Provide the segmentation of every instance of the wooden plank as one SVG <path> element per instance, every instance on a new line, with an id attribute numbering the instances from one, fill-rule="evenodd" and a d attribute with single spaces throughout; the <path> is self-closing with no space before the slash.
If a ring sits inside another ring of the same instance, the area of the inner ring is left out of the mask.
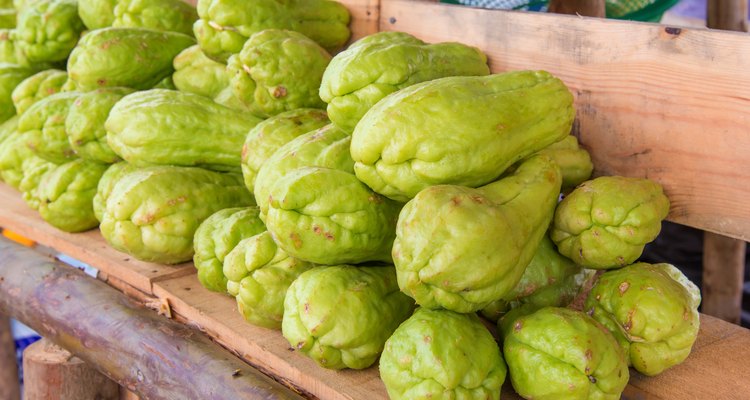
<path id="1" fill-rule="evenodd" d="M 18 374 L 16 355 L 16 348 L 11 330 L 10 320 L 7 316 L 0 313 L 0 399 L 11 400 L 21 400 L 20 384 Z"/>
<path id="2" fill-rule="evenodd" d="M 707 26 L 711 28 L 748 32 L 747 18 L 748 12 L 748 0 L 709 0 L 707 3 Z"/>
<path id="3" fill-rule="evenodd" d="M 365 36 L 378 32 L 379 26 L 379 12 L 380 0 L 337 0 L 347 7 L 351 15 L 351 21 L 349 26 L 352 33 L 349 44 Z"/>
<path id="4" fill-rule="evenodd" d="M 746 245 L 744 241 L 726 237 L 709 232 L 704 233 L 702 286 L 703 298 L 702 309 L 705 313 L 735 324 L 739 324 L 741 315 L 745 264 Z"/>
<path id="5" fill-rule="evenodd" d="M 750 136 L 746 133 L 750 118 L 750 97 L 746 94 L 750 83 L 750 37 L 744 34 L 697 29 L 675 28 L 652 24 L 540 13 L 487 10 L 417 1 L 384 0 L 381 5 L 381 29 L 406 31 L 430 42 L 459 41 L 479 47 L 488 54 L 491 68 L 495 72 L 523 69 L 545 69 L 564 80 L 576 97 L 577 119 L 574 132 L 592 155 L 596 175 L 624 175 L 650 178 L 663 184 L 672 204 L 669 220 L 745 240 L 750 240 L 750 162 Z"/>
<path id="6" fill-rule="evenodd" d="M 173 266 L 139 261 L 128 255 L 115 250 L 107 244 L 97 229 L 75 234 L 67 233 L 54 228 L 43 220 L 36 211 L 28 207 L 22 199 L 20 193 L 0 182 L 0 226 L 32 239 L 41 244 L 53 248 L 58 251 L 90 265 L 148 294 L 152 293 L 152 283 L 160 280 L 173 278 L 195 273 L 191 262 Z"/>

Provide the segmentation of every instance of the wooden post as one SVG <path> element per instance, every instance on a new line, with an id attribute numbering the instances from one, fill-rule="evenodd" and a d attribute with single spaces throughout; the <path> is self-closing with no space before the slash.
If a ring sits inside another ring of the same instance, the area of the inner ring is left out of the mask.
<path id="1" fill-rule="evenodd" d="M 709 28 L 747 32 L 748 30 L 747 18 L 748 12 L 748 0 L 709 0 L 707 3 L 707 25 Z"/>
<path id="2" fill-rule="evenodd" d="M 24 391 L 24 400 L 82 400 L 87 399 L 110 400 L 119 400 L 119 385 L 97 371 L 64 349 L 43 338 L 29 346 L 23 351 Z"/>
<path id="3" fill-rule="evenodd" d="M 549 0 L 549 12 L 561 14 L 575 14 L 583 16 L 599 17 L 604 18 L 605 16 L 605 4 L 604 0 Z"/>
<path id="4" fill-rule="evenodd" d="M 11 331 L 10 320 L 7 316 L 0 314 L 0 399 L 15 400 L 20 400 L 20 386 L 18 376 L 18 371 L 16 362 L 16 349 Z"/>

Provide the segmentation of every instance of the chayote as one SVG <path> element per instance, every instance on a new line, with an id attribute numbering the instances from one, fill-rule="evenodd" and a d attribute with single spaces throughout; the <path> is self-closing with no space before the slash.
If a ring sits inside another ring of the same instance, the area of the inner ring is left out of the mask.
<path id="1" fill-rule="evenodd" d="M 574 117 L 573 96 L 562 81 L 543 71 L 515 71 L 497 75 L 442 78 L 416 84 L 389 95 L 372 107 L 358 123 L 352 137 L 351 150 L 357 177 L 377 192 L 395 200 L 408 201 L 424 188 L 439 184 L 449 184 L 476 187 L 494 181 L 512 164 L 557 141 L 569 134 Z"/>
<path id="2" fill-rule="evenodd" d="M 119 156 L 112 150 L 107 142 L 107 133 L 105 127 L 105 122 L 113 106 L 125 96 L 135 91 L 133 89 L 118 87 L 104 88 L 81 94 L 72 104 L 65 122 L 65 128 L 68 135 L 69 144 L 79 157 L 89 160 L 109 164 L 114 163 L 120 160 Z"/>
<path id="3" fill-rule="evenodd" d="M 700 290 L 674 266 L 665 263 L 659 264 L 636 263 L 617 270 L 609 271 L 601 275 L 586 299 L 585 308 L 588 313 L 612 332 L 624 349 L 629 363 L 638 371 L 649 376 L 654 376 L 675 365 L 679 364 L 687 358 L 697 337 L 700 323 L 698 309 L 701 299 Z"/>
<path id="4" fill-rule="evenodd" d="M 72 52 L 67 65 L 68 74 L 79 90 L 88 91 L 103 87 L 122 86 L 142 90 L 151 88 L 173 72 L 172 59 L 183 50 L 196 43 L 192 37 L 180 33 L 159 31 L 142 28 L 103 28 L 86 33 Z"/>
<path id="5" fill-rule="evenodd" d="M 16 86 L 12 93 L 12 100 L 18 115 L 24 114 L 28 108 L 38 101 L 49 96 L 60 92 L 67 79 L 67 72 L 56 69 L 49 69 L 37 73 L 27 78 Z"/>
<path id="6" fill-rule="evenodd" d="M 590 178 L 593 171 L 593 164 L 591 160 L 590 155 L 585 149 L 580 147 L 577 138 L 571 134 L 564 138 L 564 139 L 554 143 L 539 151 L 538 154 L 544 154 L 551 158 L 557 163 L 561 170 L 563 178 L 562 190 L 566 193 Z"/>
<path id="7" fill-rule="evenodd" d="M 17 12 L 16 12 L 15 8 L 9 7 L 0 7 L 0 29 L 12 29 L 16 27 Z"/>
<path id="8" fill-rule="evenodd" d="M 464 313 L 478 311 L 510 293 L 520 280 L 546 232 L 554 212 L 561 184 L 560 168 L 546 156 L 534 156 L 522 162 L 514 173 L 486 186 L 475 189 L 460 186 L 440 185 L 425 189 L 404 207 L 399 218 L 392 252 L 401 289 L 425 308 L 443 308 Z"/>
<path id="9" fill-rule="evenodd" d="M 223 272 L 223 265 L 225 258 L 235 247 L 240 241 L 266 230 L 265 226 L 259 217 L 259 211 L 257 207 L 235 207 L 221 210 L 213 214 L 203 221 L 196 231 L 194 237 L 194 254 L 193 259 L 199 281 L 204 287 L 212 291 L 227 293 L 227 279 Z"/>
<path id="10" fill-rule="evenodd" d="M 201 222 L 217 211 L 225 208 L 247 206 L 252 203 L 252 197 L 244 186 L 241 175 L 236 173 L 220 173 L 199 168 L 168 166 L 150 166 L 136 169 L 120 176 L 107 197 L 100 227 L 103 236 L 113 248 L 129 254 L 141 260 L 169 264 L 174 264 L 191 260 L 194 254 L 193 243 L 194 234 Z"/>
<path id="11" fill-rule="evenodd" d="M 198 45 L 194 45 L 185 49 L 176 56 L 173 61 L 173 66 L 175 71 L 172 76 L 174 83 L 178 90 L 197 94 L 214 99 L 224 90 L 229 88 L 229 75 L 226 70 L 226 66 L 207 57 L 202 51 Z"/>
<path id="12" fill-rule="evenodd" d="M 379 365 L 380 376 L 386 387 L 390 400 L 443 400 L 456 399 L 473 400 L 500 399 L 501 385 L 504 383 L 507 371 L 500 349 L 491 334 L 474 314 L 460 314 L 446 310 L 434 310 L 419 308 L 407 321 L 400 325 L 387 341 Z"/>
<path id="13" fill-rule="evenodd" d="M 80 159 L 77 159 L 55 167 L 43 175 L 36 190 L 39 198 L 39 213 L 44 220 L 54 227 L 67 232 L 81 232 L 96 227 L 99 223 L 94 214 L 93 207 L 93 198 L 96 192 L 99 180 L 107 168 L 107 165 Z"/>
<path id="14" fill-rule="evenodd" d="M 33 75 L 36 71 L 31 68 L 21 66 L 16 64 L 0 63 L 0 123 L 4 122 L 16 114 L 12 99 L 12 93 L 16 86 L 29 76 Z"/>
<path id="15" fill-rule="evenodd" d="M 111 26 L 115 19 L 114 10 L 119 0 L 78 0 L 78 10 L 80 18 L 86 27 L 90 30 L 94 30 L 109 27 Z"/>
<path id="16" fill-rule="evenodd" d="M 239 53 L 247 39 L 255 33 L 265 29 L 285 29 L 298 31 L 316 42 L 328 51 L 335 51 L 344 45 L 350 34 L 347 26 L 350 18 L 348 10 L 339 2 L 328 0 L 288 0 L 284 1 L 272 0 L 198 0 L 197 9 L 200 19 L 194 24 L 194 32 L 203 51 L 211 58 L 224 63 L 233 54 Z"/>
<path id="17" fill-rule="evenodd" d="M 332 168 L 353 173 L 353 161 L 349 153 L 349 149 L 351 137 L 333 124 L 329 124 L 315 131 L 311 131 L 296 138 L 279 148 L 264 164 L 257 173 L 253 194 L 261 211 L 261 215 L 264 219 L 269 207 L 269 196 L 273 185 L 288 173 L 296 169 L 304 167 L 317 167 Z"/>
<path id="18" fill-rule="evenodd" d="M 7 121 L 0 123 L 0 144 L 11 137 L 17 133 L 18 120 L 18 116 L 17 115 L 8 119 Z"/>
<path id="19" fill-rule="evenodd" d="M 14 116 L 9 119 L 0 125 L 0 135 L 4 138 L 0 142 L 0 179 L 12 187 L 18 188 L 24 176 L 23 169 L 25 161 L 34 155 L 28 147 L 27 147 L 23 136 L 17 133 L 18 121 L 18 117 Z"/>
<path id="20" fill-rule="evenodd" d="M 40 205 L 40 197 L 39 188 L 41 180 L 47 172 L 54 170 L 58 167 L 58 164 L 52 163 L 36 155 L 32 155 L 24 161 L 22 171 L 23 177 L 19 184 L 18 189 L 22 192 L 22 196 L 27 205 L 34 210 L 38 210 Z"/>
<path id="21" fill-rule="evenodd" d="M 323 367 L 331 369 L 363 369 L 373 364 L 383 350 L 384 344 L 398 326 L 409 317 L 413 310 L 413 301 L 399 292 L 394 269 L 389 266 L 374 267 L 343 265 L 314 268 L 301 274 L 290 286 L 285 296 L 282 333 L 292 347 L 310 357 Z"/>
<path id="22" fill-rule="evenodd" d="M 17 46 L 16 31 L 15 29 L 0 29 L 0 65 L 5 64 L 26 65 L 29 63 L 24 58 Z"/>
<path id="23" fill-rule="evenodd" d="M 24 136 L 27 144 L 35 154 L 51 162 L 61 164 L 74 159 L 76 155 L 69 143 L 65 125 L 65 121 L 71 106 L 81 93 L 75 92 L 60 92 L 44 98 L 33 104 L 24 114 L 20 116 L 18 129 L 19 133 Z"/>
<path id="24" fill-rule="evenodd" d="M 108 198 L 115 186 L 121 177 L 138 169 L 139 168 L 125 162 L 119 162 L 109 166 L 101 178 L 97 187 L 97 191 L 93 199 L 93 207 L 94 213 L 98 221 L 101 222 L 106 208 L 106 203 Z"/>
<path id="25" fill-rule="evenodd" d="M 17 30 L 18 46 L 28 60 L 33 63 L 62 61 L 66 60 L 78 41 L 85 27 L 78 14 L 77 0 L 35 0 L 27 5 L 18 13 Z"/>
<path id="26" fill-rule="evenodd" d="M 316 43 L 298 32 L 275 29 L 266 29 L 252 35 L 245 43 L 240 53 L 231 56 L 228 61 L 227 68 L 233 93 L 241 101 L 255 114 L 262 117 L 269 117 L 283 112 L 305 107 L 324 108 L 325 104 L 320 98 L 318 93 L 323 73 L 331 59 L 330 54 Z"/>
<path id="27" fill-rule="evenodd" d="M 321 128 L 330 123 L 324 110 L 303 108 L 278 114 L 260 123 L 250 130 L 242 147 L 241 160 L 241 167 L 246 186 L 250 191 L 254 192 L 255 181 L 260 169 L 274 153 L 285 144 L 303 134 Z"/>
<path id="28" fill-rule="evenodd" d="M 162 89 L 173 90 L 177 90 L 176 86 L 175 86 L 171 76 L 167 76 L 151 88 L 154 89 Z"/>
<path id="29" fill-rule="evenodd" d="M 220 105 L 205 97 L 190 93 L 159 89 L 152 90 L 137 92 L 124 97 L 111 110 L 105 124 L 108 144 L 114 152 L 128 162 L 139 165 L 160 164 L 186 166 L 197 166 L 220 171 L 240 171 L 241 149 L 248 132 L 262 120 L 249 114 Z"/>
<path id="30" fill-rule="evenodd" d="M 656 238 L 661 228 L 661 221 L 667 216 L 670 204 L 660 185 L 656 182 L 646 179 L 612 176 L 603 176 L 583 183 L 561 201 L 556 210 L 550 236 L 557 246 L 560 253 L 586 268 L 601 269 L 619 268 L 632 263 L 641 255 L 645 245 Z"/>
<path id="31" fill-rule="evenodd" d="M 230 294 L 236 296 L 238 308 L 246 320 L 252 324 L 272 329 L 281 329 L 282 319 L 284 312 L 284 301 L 288 288 L 297 277 L 304 272 L 314 267 L 314 264 L 290 257 L 287 253 L 277 246 L 268 232 L 264 231 L 241 241 L 224 257 L 223 274 L 228 278 L 227 289 Z"/>
<path id="32" fill-rule="evenodd" d="M 111 26 L 116 27 L 134 27 L 147 28 L 157 30 L 177 32 L 193 36 L 192 27 L 198 17 L 197 12 L 195 7 L 182 0 L 118 0 L 114 9 L 114 19 Z"/>
<path id="33" fill-rule="evenodd" d="M 449 76 L 481 76 L 490 74 L 486 56 L 479 49 L 458 43 L 448 43 L 428 44 L 407 33 L 401 32 L 380 32 L 361 39 L 334 57 L 325 72 L 320 89 L 320 96 L 328 105 L 327 109 L 332 121 L 347 132 L 352 132 L 358 122 L 373 105 L 389 94 L 417 83 Z"/>

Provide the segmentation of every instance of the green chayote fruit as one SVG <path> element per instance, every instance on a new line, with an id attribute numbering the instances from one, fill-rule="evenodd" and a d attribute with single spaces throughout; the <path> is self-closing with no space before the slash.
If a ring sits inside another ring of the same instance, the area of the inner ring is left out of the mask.
<path id="1" fill-rule="evenodd" d="M 334 57 L 325 72 L 320 89 L 320 96 L 328 105 L 327 109 L 332 121 L 348 132 L 352 132 L 358 122 L 373 105 L 389 94 L 417 83 L 449 76 L 481 76 L 490 74 L 486 56 L 479 49 L 458 43 L 448 43 L 428 44 L 407 33 L 399 32 L 379 32 L 359 40 Z"/>
<path id="2" fill-rule="evenodd" d="M 400 326 L 387 341 L 379 365 L 380 376 L 386 387 L 390 400 L 445 400 L 454 399 L 473 400 L 500 399 L 501 385 L 504 383 L 507 371 L 500 349 L 491 334 L 474 314 L 460 314 L 445 310 L 434 310 L 419 308 L 409 319 Z"/>
<path id="3" fill-rule="evenodd" d="M 80 159 L 58 165 L 42 176 L 37 189 L 37 194 L 39 198 L 39 213 L 44 220 L 54 227 L 67 232 L 81 232 L 96 227 L 99 223 L 94 214 L 93 207 L 93 198 L 96 192 L 99 180 L 107 168 L 107 165 Z"/>
<path id="4" fill-rule="evenodd" d="M 311 131 L 296 138 L 281 147 L 269 158 L 257 173 L 253 192 L 257 203 L 261 210 L 261 215 L 264 219 L 269 207 L 269 196 L 273 185 L 289 172 L 302 167 L 317 167 L 332 168 L 353 173 L 353 167 L 354 163 L 349 153 L 351 137 L 333 124 L 329 124 L 315 131 Z"/>
<path id="5" fill-rule="evenodd" d="M 660 185 L 656 182 L 646 179 L 612 176 L 603 176 L 583 183 L 561 201 L 556 210 L 550 236 L 557 246 L 560 253 L 586 268 L 601 269 L 619 268 L 630 264 L 640 257 L 646 244 L 655 239 L 661 228 L 661 221 L 668 215 L 670 204 Z"/>
<path id="6" fill-rule="evenodd" d="M 16 86 L 28 77 L 32 75 L 36 72 L 34 69 L 14 64 L 4 63 L 0 63 L 0 123 L 4 122 L 16 114 L 12 99 L 12 93 Z"/>
<path id="7" fill-rule="evenodd" d="M 101 178 L 97 187 L 97 191 L 93 199 L 93 207 L 94 213 L 98 221 L 102 222 L 107 200 L 112 191 L 119 180 L 123 176 L 138 169 L 139 168 L 125 162 L 119 162 L 109 166 Z"/>
<path id="8" fill-rule="evenodd" d="M 260 169 L 273 154 L 285 144 L 303 134 L 321 128 L 330 123 L 324 110 L 302 108 L 278 114 L 256 125 L 248 134 L 242 148 L 241 167 L 246 186 L 253 193 L 256 177 Z"/>
<path id="9" fill-rule="evenodd" d="M 324 108 L 325 104 L 320 98 L 318 93 L 323 73 L 331 59 L 330 54 L 316 43 L 298 32 L 275 29 L 266 29 L 252 35 L 245 43 L 240 53 L 230 57 L 227 66 L 231 87 L 235 96 L 246 105 L 251 112 L 262 117 L 269 117 L 283 112 L 305 107 Z"/>
<path id="10" fill-rule="evenodd" d="M 514 173 L 486 186 L 475 189 L 460 186 L 440 185 L 427 188 L 405 205 L 399 218 L 392 252 L 401 289 L 425 308 L 443 308 L 464 313 L 478 311 L 511 292 L 521 278 L 527 266 L 532 259 L 551 221 L 557 201 L 561 183 L 560 168 L 546 156 L 534 156 L 522 162 Z"/>
<path id="11" fill-rule="evenodd" d="M 25 161 L 34 155 L 28 147 L 27 147 L 23 136 L 17 133 L 18 121 L 18 117 L 14 116 L 9 119 L 0 125 L 0 129 L 3 139 L 0 143 L 0 179 L 12 187 L 18 188 L 24 176 L 23 169 Z"/>
<path id="12" fill-rule="evenodd" d="M 173 90 L 177 90 L 177 89 L 173 81 L 171 76 L 167 76 L 151 88 L 154 89 L 162 89 Z"/>
<path id="13" fill-rule="evenodd" d="M 397 219 L 403 205 L 379 195 L 361 182 L 350 172 L 330 168 L 304 167 L 287 173 L 271 187 L 269 206 L 265 220 L 268 230 L 282 249 L 295 258 L 319 264 L 361 263 L 367 261 L 392 261 L 391 255 Z"/>
<path id="14" fill-rule="evenodd" d="M 654 376 L 675 365 L 679 364 L 687 358 L 697 337 L 700 323 L 698 309 L 701 300 L 699 288 L 690 281 L 675 267 L 669 264 L 658 264 L 636 263 L 618 270 L 609 271 L 601 275 L 586 299 L 584 310 L 612 332 L 624 349 L 629 362 L 637 371 L 649 376 Z"/>
<path id="15" fill-rule="evenodd" d="M 277 246 L 268 232 L 264 231 L 241 241 L 224 257 L 223 274 L 229 279 L 227 286 L 231 295 L 235 295 L 239 311 L 247 321 L 253 324 L 271 329 L 280 329 L 284 312 L 284 301 L 288 288 L 299 275 L 316 265 L 291 257 Z"/>
<path id="16" fill-rule="evenodd" d="M 23 178 L 20 182 L 18 188 L 22 192 L 22 196 L 27 205 L 34 210 L 38 210 L 40 205 L 40 197 L 39 188 L 41 180 L 47 172 L 54 170 L 58 167 L 58 164 L 52 163 L 42 158 L 32 154 L 23 164 Z"/>
<path id="17" fill-rule="evenodd" d="M 544 154 L 551 158 L 557 163 L 561 170 L 563 178 L 562 190 L 567 192 L 590 178 L 593 171 L 593 164 L 589 153 L 585 149 L 580 147 L 577 138 L 571 134 L 566 137 L 539 151 L 538 154 Z"/>
<path id="18" fill-rule="evenodd" d="M 0 0 L 0 8 L 6 9 L 11 8 L 12 8 L 15 10 L 13 2 L 13 0 Z"/>
<path id="19" fill-rule="evenodd" d="M 0 144 L 13 135 L 17 134 L 18 121 L 18 117 L 17 115 L 8 119 L 7 121 L 0 123 Z"/>
<path id="20" fill-rule="evenodd" d="M 224 63 L 233 54 L 239 53 L 247 39 L 255 33 L 265 29 L 285 29 L 297 31 L 312 39 L 328 51 L 335 51 L 344 45 L 350 34 L 347 26 L 350 18 L 348 10 L 339 2 L 328 0 L 289 0 L 285 1 L 269 0 L 198 0 L 197 9 L 200 19 L 194 24 L 194 32 L 203 51 L 211 58 Z"/>
<path id="21" fill-rule="evenodd" d="M 28 64 L 21 53 L 16 44 L 17 40 L 16 37 L 16 29 L 0 29 L 0 65 L 5 64 L 9 64 L 24 65 Z"/>
<path id="22" fill-rule="evenodd" d="M 173 66 L 175 71 L 172 76 L 174 83 L 178 90 L 192 93 L 204 96 L 212 99 L 217 97 L 221 92 L 229 87 L 229 76 L 226 70 L 226 65 L 215 61 L 207 57 L 202 51 L 198 45 L 194 45 L 185 49 L 176 56 L 173 61 Z"/>
<path id="23" fill-rule="evenodd" d="M 266 230 L 265 226 L 259 217 L 259 211 L 257 207 L 235 207 L 218 211 L 203 221 L 196 231 L 194 237 L 194 249 L 195 253 L 193 259 L 199 281 L 206 288 L 212 291 L 227 293 L 227 279 L 223 272 L 223 265 L 225 258 L 235 247 L 240 241 Z"/>
<path id="24" fill-rule="evenodd" d="M 119 0 L 78 0 L 78 9 L 79 15 L 82 21 L 89 30 L 94 30 L 109 27 L 111 26 L 115 19 L 114 10 Z"/>
<path id="25" fill-rule="evenodd" d="M 198 18 L 195 7 L 182 0 L 118 0 L 114 9 L 115 18 L 111 26 L 116 27 L 136 27 L 147 28 L 157 30 L 178 32 L 183 34 L 192 35 L 192 27 L 194 23 Z"/>
<path id="26" fill-rule="evenodd" d="M 494 181 L 512 164 L 557 141 L 569 134 L 575 114 L 572 95 L 563 82 L 544 71 L 516 71 L 485 77 L 449 77 L 416 84 L 389 95 L 372 107 L 359 122 L 352 136 L 351 150 L 357 177 L 377 192 L 395 200 L 408 201 L 424 188 L 439 184 L 449 184 L 476 187 Z"/>
<path id="27" fill-rule="evenodd" d="M 65 61 L 77 43 L 81 34 L 85 28 L 78 14 L 77 0 L 35 0 L 27 5 L 18 13 L 17 28 L 18 45 L 25 56 L 31 63 Z"/>
<path id="28" fill-rule="evenodd" d="M 193 243 L 194 234 L 201 222 L 217 211 L 225 208 L 247 206 L 252 203 L 252 197 L 245 187 L 240 173 L 220 173 L 199 168 L 168 166 L 150 166 L 136 169 L 119 177 L 107 198 L 100 228 L 103 236 L 112 247 L 129 254 L 141 260 L 169 264 L 174 264 L 191 260 L 194 254 Z"/>
<path id="29" fill-rule="evenodd" d="M 619 399 L 629 379 L 629 373 L 626 359 L 622 349 L 610 332 L 606 328 L 584 313 L 564 308 L 546 307 L 532 314 L 518 318 L 503 332 L 504 338 L 503 350 L 510 374 L 512 384 L 517 393 L 528 399 L 612 399 Z"/>
<path id="30" fill-rule="evenodd" d="M 109 164 L 114 163 L 120 160 L 119 156 L 112 150 L 107 142 L 107 133 L 105 127 L 105 122 L 113 106 L 125 96 L 135 91 L 133 89 L 118 87 L 104 88 L 81 94 L 72 104 L 65 122 L 65 126 L 68 136 L 69 144 L 79 157 L 89 160 Z"/>
<path id="31" fill-rule="evenodd" d="M 88 91 L 103 87 L 111 87 L 120 86 L 143 90 L 151 88 L 173 72 L 172 59 L 183 50 L 196 43 L 192 37 L 180 33 L 159 31 L 141 28 L 104 28 L 87 33 L 72 52 L 68 61 L 67 68 L 70 78 L 77 86 L 79 90 Z"/>
<path id="32" fill-rule="evenodd" d="M 56 69 L 51 69 L 39 72 L 27 78 L 16 86 L 12 93 L 12 98 L 17 114 L 22 115 L 32 105 L 38 101 L 59 92 L 67 80 L 67 72 Z"/>
<path id="33" fill-rule="evenodd" d="M 111 110 L 105 124 L 108 144 L 114 152 L 127 161 L 137 165 L 160 164 L 186 166 L 196 166 L 219 171 L 240 171 L 241 152 L 243 143 L 248 132 L 262 120 L 249 114 L 220 105 L 205 97 L 190 93 L 159 89 L 133 93 L 124 97 Z"/>
<path id="34" fill-rule="evenodd" d="M 51 162 L 61 164 L 73 160 L 77 156 L 70 145 L 65 127 L 65 121 L 71 106 L 81 93 L 75 92 L 60 92 L 44 98 L 30 106 L 24 114 L 20 116 L 18 129 L 19 133 L 24 136 L 27 144 L 35 154 Z"/>
<path id="35" fill-rule="evenodd" d="M 0 8 L 0 29 L 12 29 L 16 27 L 16 16 L 17 12 L 12 6 L 10 8 L 4 7 Z"/>
<path id="36" fill-rule="evenodd" d="M 338 265 L 315 268 L 301 274 L 290 286 L 285 297 L 282 330 L 283 335 L 294 349 L 310 357 L 323 367 L 331 369 L 341 369 L 345 368 L 360 369 L 366 368 L 374 363 L 382 351 L 386 341 L 398 326 L 412 314 L 413 302 L 408 297 L 399 292 L 394 269 L 390 266 L 372 267 L 359 267 L 348 265 Z"/>

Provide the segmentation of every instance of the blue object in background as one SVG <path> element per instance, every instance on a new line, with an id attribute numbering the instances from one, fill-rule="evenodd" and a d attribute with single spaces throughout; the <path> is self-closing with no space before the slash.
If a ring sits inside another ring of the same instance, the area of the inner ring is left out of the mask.
<path id="1" fill-rule="evenodd" d="M 23 390 L 23 353 L 24 349 L 33 343 L 41 339 L 38 333 L 22 323 L 11 318 L 11 331 L 14 341 L 16 349 L 16 355 L 19 377 L 19 381 L 21 385 L 21 390 Z"/>

